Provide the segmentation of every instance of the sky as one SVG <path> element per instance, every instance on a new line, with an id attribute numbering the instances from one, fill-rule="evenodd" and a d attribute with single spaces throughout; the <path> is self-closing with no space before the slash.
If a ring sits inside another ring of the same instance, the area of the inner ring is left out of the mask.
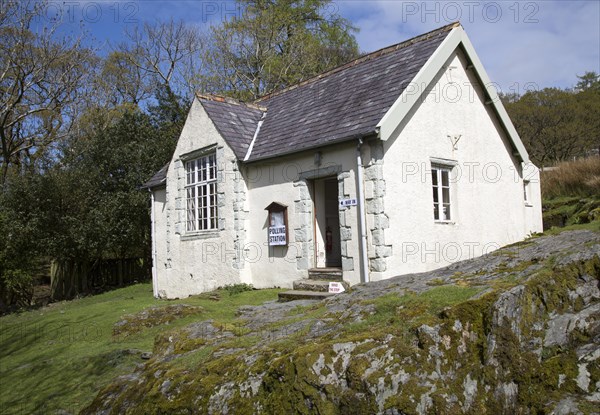
<path id="1" fill-rule="evenodd" d="M 461 22 L 491 79 L 505 93 L 523 93 L 532 88 L 556 87 L 569 88 L 577 82 L 577 76 L 587 71 L 600 72 L 600 0 L 571 1 L 567 0 L 519 1 L 457 1 L 335 0 L 329 5 L 326 13 L 337 13 L 349 20 L 360 31 L 355 33 L 361 52 L 370 52 L 405 40 L 455 21 Z M 93 35 L 97 46 L 105 50 L 122 40 L 124 31 L 146 22 L 169 19 L 182 20 L 205 31 L 210 25 L 237 14 L 234 1 L 168 0 L 105 0 L 101 1 L 51 0 L 46 15 L 51 17 L 59 13 L 63 20 L 74 27 L 82 25 Z"/>

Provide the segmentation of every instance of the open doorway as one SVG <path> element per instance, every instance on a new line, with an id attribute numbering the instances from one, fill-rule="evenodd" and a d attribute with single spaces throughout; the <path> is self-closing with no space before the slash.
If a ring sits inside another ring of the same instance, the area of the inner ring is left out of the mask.
<path id="1" fill-rule="evenodd" d="M 341 256 L 339 209 L 338 184 L 337 177 L 314 180 L 313 194 L 314 206 L 315 254 L 316 261 L 315 268 L 338 267 L 342 266 Z"/>

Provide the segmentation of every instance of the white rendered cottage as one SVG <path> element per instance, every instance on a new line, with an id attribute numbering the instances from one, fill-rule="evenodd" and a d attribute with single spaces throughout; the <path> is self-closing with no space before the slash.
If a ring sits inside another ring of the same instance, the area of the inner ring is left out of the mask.
<path id="1" fill-rule="evenodd" d="M 453 24 L 373 53 L 304 82 L 247 104 L 215 96 L 196 96 L 171 161 L 146 184 L 152 195 L 153 284 L 155 296 L 168 298 L 185 297 L 229 284 L 248 283 L 258 287 L 290 287 L 314 268 L 337 268 L 349 284 L 385 279 L 398 275 L 435 269 L 453 262 L 478 256 L 542 230 L 539 176 L 471 44 L 460 24 Z"/>

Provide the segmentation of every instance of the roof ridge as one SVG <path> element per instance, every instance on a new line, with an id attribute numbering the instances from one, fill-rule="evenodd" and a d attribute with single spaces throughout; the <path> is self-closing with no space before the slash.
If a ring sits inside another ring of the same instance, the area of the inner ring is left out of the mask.
<path id="1" fill-rule="evenodd" d="M 235 105 L 244 106 L 253 109 L 259 110 L 263 112 L 267 112 L 267 108 L 259 105 L 254 102 L 246 102 L 242 101 L 232 98 L 220 95 L 214 94 L 204 94 L 196 91 L 196 97 L 201 100 L 220 102 Z"/>
<path id="2" fill-rule="evenodd" d="M 444 26 L 414 37 L 396 44 L 389 46 L 380 49 L 366 54 L 360 57 L 301 82 L 262 96 L 252 102 L 255 104 L 298 88 L 326 77 L 369 60 L 376 58 L 428 39 L 437 33 L 448 31 L 461 26 L 460 22 L 456 21 Z"/>

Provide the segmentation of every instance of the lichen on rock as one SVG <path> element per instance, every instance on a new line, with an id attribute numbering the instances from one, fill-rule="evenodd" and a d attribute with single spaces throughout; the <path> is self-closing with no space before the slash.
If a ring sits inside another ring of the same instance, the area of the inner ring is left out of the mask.
<path id="1" fill-rule="evenodd" d="M 355 287 L 352 292 L 317 303 L 303 302 L 295 312 L 293 303 L 245 308 L 238 314 L 246 329 L 235 331 L 211 322 L 199 322 L 177 331 L 163 333 L 157 337 L 153 356 L 131 376 L 119 378 L 99 394 L 83 413 L 129 414 L 168 413 L 262 414 L 269 413 L 328 414 L 450 414 L 473 413 L 502 414 L 594 414 L 600 402 L 600 234 L 580 231 L 532 239 L 525 244 L 429 273 L 410 275 Z M 444 281 L 442 285 L 426 283 L 431 280 Z"/>

